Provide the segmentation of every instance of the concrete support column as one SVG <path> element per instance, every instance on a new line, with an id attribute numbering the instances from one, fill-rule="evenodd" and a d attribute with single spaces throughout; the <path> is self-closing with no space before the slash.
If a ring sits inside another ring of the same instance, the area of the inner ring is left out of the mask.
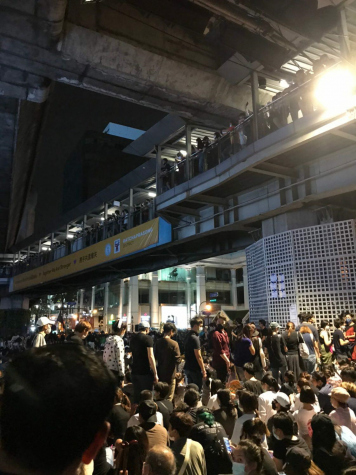
<path id="1" fill-rule="evenodd" d="M 85 291 L 84 289 L 80 289 L 80 299 L 78 315 L 78 320 L 79 318 L 79 314 L 83 314 L 84 300 L 84 291 Z"/>
<path id="2" fill-rule="evenodd" d="M 197 312 L 199 315 L 200 311 L 200 307 L 202 303 L 206 301 L 206 287 L 205 274 L 205 270 L 204 266 L 197 266 L 196 269 L 196 290 Z"/>
<path id="3" fill-rule="evenodd" d="M 236 283 L 237 285 L 236 278 L 236 269 L 230 269 L 231 275 L 231 302 L 235 310 L 236 309 L 237 309 L 238 302 L 237 301 L 237 292 Z"/>
<path id="4" fill-rule="evenodd" d="M 187 125 L 185 130 L 186 134 L 186 150 L 187 154 L 186 161 L 186 165 L 185 170 L 186 180 L 189 180 L 191 176 L 191 154 L 192 150 L 191 143 L 191 135 L 192 127 L 189 125 Z"/>
<path id="5" fill-rule="evenodd" d="M 129 194 L 129 228 L 132 228 L 133 226 L 133 222 L 134 204 L 134 190 L 131 188 L 130 187 Z"/>
<path id="6" fill-rule="evenodd" d="M 129 296 L 128 323 L 132 324 L 134 330 L 134 326 L 139 323 L 140 318 L 139 313 L 139 307 L 138 284 L 138 276 L 130 276 L 129 291 Z"/>
<path id="7" fill-rule="evenodd" d="M 191 269 L 187 269 L 186 286 L 186 295 L 187 315 L 187 325 L 188 329 L 190 327 L 191 311 Z"/>
<path id="8" fill-rule="evenodd" d="M 95 293 L 96 287 L 94 286 L 92 286 L 91 304 L 91 311 L 92 313 L 95 307 Z"/>
<path id="9" fill-rule="evenodd" d="M 156 189 L 157 195 L 160 195 L 162 192 L 162 182 L 160 177 L 161 171 L 161 147 L 159 144 L 156 148 Z"/>
<path id="10" fill-rule="evenodd" d="M 258 140 L 259 135 L 258 126 L 258 111 L 260 107 L 259 89 L 258 76 L 257 72 L 253 71 L 251 75 L 251 86 L 252 92 L 253 114 L 253 124 L 254 140 Z"/>
<path id="11" fill-rule="evenodd" d="M 118 319 L 122 321 L 123 313 L 123 307 L 124 289 L 125 285 L 123 279 L 120 279 L 120 297 L 118 311 Z"/>
<path id="12" fill-rule="evenodd" d="M 247 266 L 244 266 L 243 269 L 243 276 L 244 294 L 244 304 L 245 308 L 249 308 L 249 302 L 248 283 L 248 279 L 247 270 Z"/>
<path id="13" fill-rule="evenodd" d="M 150 294 L 151 319 L 151 325 L 152 327 L 156 327 L 158 328 L 160 324 L 159 307 L 159 299 L 158 276 L 158 271 L 154 271 L 153 273 L 152 271 Z"/>
<path id="14" fill-rule="evenodd" d="M 104 284 L 104 308 L 103 323 L 105 333 L 107 330 L 108 332 L 108 315 L 109 295 L 109 282 L 108 282 Z"/>
<path id="15" fill-rule="evenodd" d="M 338 33 L 340 49 L 342 56 L 347 60 L 351 60 L 351 47 L 348 28 L 347 21 L 346 12 L 345 7 L 339 11 Z"/>

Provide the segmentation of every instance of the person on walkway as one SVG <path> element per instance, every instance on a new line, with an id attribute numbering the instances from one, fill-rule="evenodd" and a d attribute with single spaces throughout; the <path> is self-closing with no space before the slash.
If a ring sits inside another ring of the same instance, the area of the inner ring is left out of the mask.
<path id="1" fill-rule="evenodd" d="M 281 381 L 282 384 L 284 380 L 284 375 L 287 369 L 286 355 L 288 351 L 284 337 L 278 333 L 280 327 L 277 322 L 272 322 L 270 325 L 269 334 L 266 341 L 266 346 L 268 350 L 269 356 L 270 366 L 272 374 L 278 383 Z"/>
<path id="2" fill-rule="evenodd" d="M 303 343 L 303 339 L 299 332 L 295 331 L 295 326 L 293 322 L 288 322 L 286 327 L 286 331 L 282 333 L 288 350 L 287 355 L 287 361 L 288 369 L 293 372 L 298 380 L 301 372 L 300 363 L 299 348 L 299 344 Z"/>
<path id="3" fill-rule="evenodd" d="M 259 322 L 259 331 L 261 340 L 263 344 L 264 346 L 265 344 L 265 342 L 268 335 L 268 330 L 266 320 L 262 319 L 260 319 Z"/>
<path id="4" fill-rule="evenodd" d="M 138 401 L 139 403 L 141 391 L 146 390 L 152 390 L 153 383 L 158 382 L 158 378 L 155 359 L 153 349 L 153 341 L 152 337 L 148 335 L 149 329 L 149 324 L 146 322 L 141 322 L 138 326 L 138 333 L 132 336 L 130 346 L 133 361 L 131 375 L 134 388 L 134 401 L 137 405 Z"/>
<path id="5" fill-rule="evenodd" d="M 51 333 L 51 328 L 52 322 L 46 317 L 41 317 L 36 321 L 37 334 L 34 339 L 33 342 L 33 347 L 37 348 L 39 347 L 46 346 L 46 341 L 45 337 L 46 335 Z"/>
<path id="6" fill-rule="evenodd" d="M 176 473 L 182 475 L 195 475 L 199 474 L 203 475 L 207 475 L 206 461 L 204 451 L 201 444 L 189 438 L 190 431 L 194 424 L 194 423 L 190 415 L 182 412 L 176 412 L 170 417 L 169 432 L 170 440 L 175 442 L 171 447 L 176 459 Z"/>
<path id="7" fill-rule="evenodd" d="M 286 475 L 324 475 L 324 473 L 313 461 L 311 457 L 308 453 L 301 449 L 297 447 L 292 447 L 287 453 L 286 458 L 286 462 L 284 468 Z"/>
<path id="8" fill-rule="evenodd" d="M 253 363 L 256 352 L 255 348 L 252 342 L 252 334 L 254 333 L 254 329 L 251 324 L 246 324 L 243 328 L 241 333 L 237 337 L 236 341 L 234 345 L 233 355 L 233 359 L 236 369 L 240 381 L 245 381 L 245 377 L 243 368 L 246 363 Z"/>
<path id="9" fill-rule="evenodd" d="M 217 320 L 217 324 L 216 329 L 212 336 L 213 357 L 212 360 L 211 365 L 216 371 L 217 375 L 217 379 L 219 379 L 225 384 L 227 377 L 228 373 L 230 373 L 230 369 L 233 365 L 230 360 L 229 337 L 224 327 L 227 321 L 227 317 L 220 313 Z"/>
<path id="10" fill-rule="evenodd" d="M 206 372 L 201 352 L 199 334 L 203 328 L 203 321 L 201 317 L 196 317 L 190 320 L 191 329 L 188 333 L 184 342 L 185 354 L 185 365 L 184 369 L 189 383 L 197 384 L 198 387 L 201 391 L 203 378 L 206 378 Z"/>
<path id="11" fill-rule="evenodd" d="M 320 351 L 322 368 L 324 365 L 328 365 L 332 364 L 332 359 L 333 355 L 330 349 L 332 343 L 332 339 L 331 334 L 329 322 L 323 320 L 320 324 L 321 331 L 319 336 L 320 342 Z"/>
<path id="12" fill-rule="evenodd" d="M 244 389 L 253 393 L 258 397 L 259 395 L 263 393 L 263 388 L 261 382 L 255 378 L 255 374 L 254 367 L 253 363 L 245 363 L 243 367 L 243 369 L 245 381 L 243 385 Z"/>
<path id="13" fill-rule="evenodd" d="M 113 372 L 117 379 L 120 385 L 124 381 L 125 369 L 125 347 L 123 339 L 126 332 L 126 325 L 119 326 L 119 321 L 115 321 L 112 326 L 113 335 L 110 335 L 107 339 L 104 348 L 103 359 L 109 369 Z"/>
<path id="14" fill-rule="evenodd" d="M 211 382 L 211 390 L 210 392 L 211 396 L 207 404 L 207 407 L 213 411 L 219 409 L 220 405 L 218 400 L 218 396 L 217 394 L 219 390 L 224 388 L 224 385 L 221 380 L 217 379 L 213 379 Z"/>
<path id="15" fill-rule="evenodd" d="M 177 366 L 181 361 L 180 349 L 178 343 L 172 339 L 177 330 L 174 323 L 164 323 L 163 332 L 164 332 L 163 337 L 157 340 L 154 353 L 156 358 L 157 370 L 159 381 L 167 383 L 169 386 L 169 393 L 167 399 L 173 402 L 176 382 L 176 370 Z"/>
<path id="16" fill-rule="evenodd" d="M 83 340 L 87 337 L 89 332 L 91 329 L 91 325 L 89 322 L 85 321 L 80 321 L 76 325 L 73 333 L 69 334 L 66 340 L 67 343 L 70 343 L 79 345 L 84 346 L 84 342 Z"/>

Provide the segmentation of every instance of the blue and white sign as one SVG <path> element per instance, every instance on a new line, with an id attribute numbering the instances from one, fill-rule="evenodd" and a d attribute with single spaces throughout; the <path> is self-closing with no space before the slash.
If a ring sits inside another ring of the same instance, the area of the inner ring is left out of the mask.
<path id="1" fill-rule="evenodd" d="M 108 256 L 111 254 L 111 245 L 108 243 L 105 248 L 105 255 Z"/>

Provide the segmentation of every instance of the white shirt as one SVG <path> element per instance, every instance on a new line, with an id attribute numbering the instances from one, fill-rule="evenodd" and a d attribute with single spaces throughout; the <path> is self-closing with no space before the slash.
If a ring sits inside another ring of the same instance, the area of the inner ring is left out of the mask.
<path id="1" fill-rule="evenodd" d="M 309 435 L 308 430 L 308 423 L 316 413 L 315 409 L 314 408 L 311 410 L 307 410 L 303 408 L 301 408 L 293 413 L 293 415 L 298 426 L 299 434 L 302 438 Z"/>
<path id="2" fill-rule="evenodd" d="M 217 394 L 213 395 L 215 396 L 211 396 L 208 402 L 207 407 L 213 411 L 220 409 L 220 405 L 217 398 Z"/>
<path id="3" fill-rule="evenodd" d="M 299 410 L 303 408 L 303 403 L 300 402 L 300 394 L 296 394 L 295 397 L 294 405 L 292 405 L 291 411 L 293 412 Z M 316 401 L 313 405 L 312 405 L 315 411 L 315 413 L 319 413 L 321 409 L 320 408 L 319 402 L 317 397 L 315 397 Z"/>
<path id="4" fill-rule="evenodd" d="M 231 438 L 231 442 L 236 445 L 239 443 L 241 435 L 242 428 L 244 423 L 248 420 L 254 419 L 256 416 L 256 414 L 244 414 L 236 420 L 233 433 Z"/>
<path id="5" fill-rule="evenodd" d="M 272 401 L 276 399 L 276 397 L 277 393 L 272 391 L 268 391 L 263 393 L 258 397 L 258 407 L 260 418 L 266 425 L 270 417 L 272 417 L 276 412 L 276 411 L 272 409 Z"/>
<path id="6" fill-rule="evenodd" d="M 38 333 L 35 338 L 33 343 L 33 347 L 39 347 L 46 346 L 46 342 L 45 337 L 42 333 Z"/>
<path id="7" fill-rule="evenodd" d="M 139 416 L 139 414 L 134 414 L 129 420 L 127 424 L 127 427 L 131 427 L 136 425 L 140 425 Z M 162 425 L 160 426 L 164 427 L 163 421 L 163 417 L 162 413 L 158 412 L 156 412 L 157 422 L 157 424 Z"/>

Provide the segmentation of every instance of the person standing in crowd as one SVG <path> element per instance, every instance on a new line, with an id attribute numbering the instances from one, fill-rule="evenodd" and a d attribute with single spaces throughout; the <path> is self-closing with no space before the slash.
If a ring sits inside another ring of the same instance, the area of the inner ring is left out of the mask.
<path id="1" fill-rule="evenodd" d="M 295 329 L 299 332 L 302 326 L 307 326 L 311 331 L 313 335 L 315 341 L 319 342 L 319 336 L 318 331 L 315 325 L 316 321 L 314 315 L 310 313 L 303 313 L 298 315 L 300 321 L 300 325 Z"/>
<path id="2" fill-rule="evenodd" d="M 156 360 L 158 377 L 161 382 L 166 382 L 169 386 L 168 400 L 173 401 L 176 382 L 176 367 L 181 361 L 180 349 L 178 343 L 172 339 L 172 338 L 176 332 L 176 326 L 172 323 L 164 323 L 163 332 L 163 338 L 157 340 L 154 353 Z"/>
<path id="3" fill-rule="evenodd" d="M 261 338 L 259 333 L 254 324 L 252 324 L 253 328 L 252 338 L 252 342 L 255 349 L 255 353 L 253 361 L 254 368 L 255 374 L 255 378 L 260 381 L 261 381 L 265 373 L 266 365 L 266 359 Z"/>
<path id="4" fill-rule="evenodd" d="M 195 317 L 190 322 L 191 329 L 188 333 L 184 342 L 185 354 L 185 367 L 184 369 L 189 383 L 196 384 L 201 391 L 203 378 L 206 378 L 206 371 L 201 353 L 201 349 L 199 335 L 203 327 L 203 320 L 199 317 Z"/>
<path id="5" fill-rule="evenodd" d="M 281 381 L 283 383 L 285 373 L 287 369 L 287 363 L 285 355 L 287 354 L 288 350 L 286 343 L 282 335 L 278 333 L 279 328 L 279 324 L 276 322 L 272 322 L 270 325 L 269 334 L 266 341 L 266 346 L 268 350 L 271 370 L 273 376 L 277 382 Z"/>
<path id="6" fill-rule="evenodd" d="M 332 363 L 332 359 L 333 355 L 330 348 L 332 343 L 332 339 L 331 335 L 329 322 L 323 320 L 320 324 L 321 331 L 319 336 L 320 342 L 320 353 L 321 361 L 322 365 L 329 365 Z"/>
<path id="7" fill-rule="evenodd" d="M 110 370 L 114 373 L 120 385 L 123 382 L 125 373 L 125 347 L 123 339 L 126 331 L 126 325 L 119 326 L 119 321 L 115 321 L 112 326 L 113 335 L 109 336 L 106 341 L 104 348 L 103 359 L 106 364 Z"/>
<path id="8" fill-rule="evenodd" d="M 252 363 L 256 352 L 254 346 L 252 342 L 252 335 L 254 331 L 252 325 L 248 324 L 243 327 L 242 332 L 237 336 L 237 338 L 234 347 L 233 355 L 233 359 L 239 379 L 242 381 L 245 381 L 245 377 L 243 368 L 246 363 Z"/>
<path id="9" fill-rule="evenodd" d="M 343 322 L 341 320 L 337 319 L 334 322 L 335 331 L 334 331 L 333 335 L 334 355 L 337 361 L 339 361 L 345 358 L 347 358 L 347 347 L 349 344 L 348 340 L 345 337 L 343 332 L 344 328 Z"/>
<path id="10" fill-rule="evenodd" d="M 266 322 L 266 320 L 262 319 L 260 319 L 259 322 L 259 327 L 260 337 L 263 344 L 264 345 L 265 345 L 265 341 L 268 335 L 268 330 Z"/>
<path id="11" fill-rule="evenodd" d="M 303 342 L 302 336 L 295 330 L 295 326 L 293 322 L 288 322 L 286 327 L 286 331 L 282 333 L 288 350 L 287 357 L 287 361 L 288 369 L 293 372 L 298 380 L 301 371 L 300 366 L 299 348 L 299 344 Z"/>
<path id="12" fill-rule="evenodd" d="M 264 391 L 265 392 L 258 397 L 258 406 L 259 416 L 263 422 L 267 424 L 268 419 L 274 415 L 275 411 L 272 407 L 272 402 L 274 401 L 279 388 L 278 384 L 275 378 L 269 374 L 266 374 L 261 381 Z"/>
<path id="13" fill-rule="evenodd" d="M 356 420 L 355 413 L 348 407 L 347 402 L 351 395 L 342 387 L 338 387 L 331 390 L 331 403 L 334 409 L 330 414 L 330 417 L 334 424 L 347 427 L 356 435 Z"/>
<path id="14" fill-rule="evenodd" d="M 69 334 L 66 340 L 67 343 L 70 343 L 84 346 L 84 342 L 83 341 L 88 335 L 88 334 L 91 329 L 91 325 L 89 322 L 85 321 L 81 321 L 76 324 L 76 325 L 73 333 Z"/>
<path id="15" fill-rule="evenodd" d="M 197 475 L 195 474 L 207 475 L 206 461 L 204 451 L 201 444 L 189 438 L 190 431 L 194 424 L 193 420 L 190 415 L 182 412 L 176 412 L 170 417 L 169 432 L 170 440 L 175 442 L 171 447 L 176 459 L 177 469 L 177 473 L 184 475 Z"/>
<path id="16" fill-rule="evenodd" d="M 237 395 L 239 404 L 239 408 L 243 411 L 243 415 L 237 419 L 234 428 L 233 434 L 231 438 L 231 442 L 235 445 L 239 443 L 241 435 L 243 423 L 247 420 L 249 420 L 259 416 L 258 409 L 258 400 L 255 394 L 244 390 L 242 391 L 238 391 Z"/>
<path id="17" fill-rule="evenodd" d="M 308 326 L 303 325 L 300 330 L 300 333 L 308 349 L 309 353 L 307 358 L 303 357 L 304 366 L 307 372 L 311 374 L 315 371 L 316 367 L 317 360 L 320 359 L 320 355 L 317 341 L 315 340 L 311 330 Z"/>
<path id="18" fill-rule="evenodd" d="M 233 365 L 230 360 L 229 337 L 224 327 L 227 321 L 227 317 L 220 313 L 217 320 L 217 324 L 216 329 L 212 336 L 213 357 L 211 365 L 216 371 L 217 375 L 217 379 L 219 379 L 225 384 L 230 369 Z"/>
<path id="19" fill-rule="evenodd" d="M 213 414 L 216 422 L 219 422 L 224 428 L 230 440 L 234 430 L 235 424 L 237 417 L 237 411 L 231 399 L 231 394 L 229 389 L 220 389 L 217 394 L 220 408 L 214 411 Z"/>
<path id="20" fill-rule="evenodd" d="M 157 370 L 153 350 L 153 341 L 152 337 L 148 335 L 149 329 L 149 324 L 146 322 L 141 322 L 138 326 L 138 333 L 132 336 L 130 344 L 130 348 L 132 353 L 132 359 L 133 359 L 131 376 L 134 387 L 134 402 L 138 404 L 140 397 L 141 391 L 146 390 L 152 390 L 153 383 L 158 382 Z"/>
<path id="21" fill-rule="evenodd" d="M 145 430 L 147 435 L 149 444 L 149 448 L 157 446 L 162 446 L 166 447 L 169 441 L 168 436 L 167 430 L 161 425 L 157 423 L 157 419 L 156 414 L 157 410 L 157 406 L 155 402 L 151 400 L 146 400 L 139 403 L 138 410 L 140 426 Z"/>
<path id="22" fill-rule="evenodd" d="M 262 449 L 256 444 L 249 440 L 245 440 L 240 442 L 238 446 L 234 449 L 232 453 L 233 467 L 233 473 L 237 475 L 247 474 L 252 475 L 260 475 L 263 473 L 261 471 L 263 463 L 263 456 Z"/>
<path id="23" fill-rule="evenodd" d="M 46 317 L 41 317 L 37 320 L 36 324 L 37 330 L 37 334 L 34 339 L 33 342 L 33 347 L 37 348 L 39 347 L 46 346 L 46 341 L 45 336 L 51 333 L 51 326 L 52 324 L 50 320 Z"/>
<path id="24" fill-rule="evenodd" d="M 251 392 L 255 394 L 257 397 L 264 392 L 263 391 L 263 390 L 261 382 L 255 378 L 255 374 L 254 367 L 253 363 L 245 363 L 243 367 L 244 377 L 245 381 L 243 385 L 246 390 Z"/>

